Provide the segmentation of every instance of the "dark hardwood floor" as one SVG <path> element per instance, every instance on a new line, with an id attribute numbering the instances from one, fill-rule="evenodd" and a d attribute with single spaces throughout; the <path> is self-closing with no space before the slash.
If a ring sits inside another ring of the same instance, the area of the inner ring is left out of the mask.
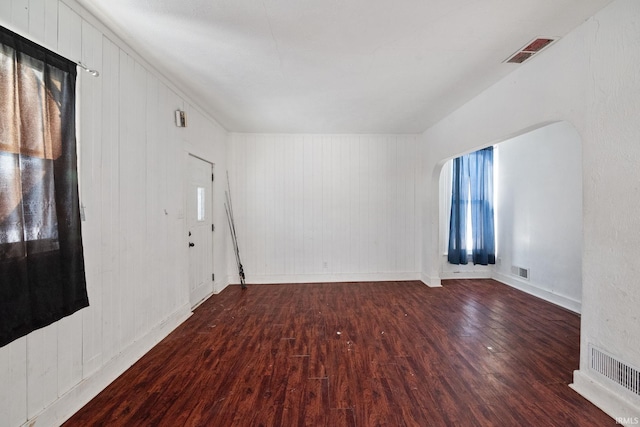
<path id="1" fill-rule="evenodd" d="M 64 426 L 391 426 L 613 426 L 616 422 L 568 387 L 579 361 L 579 316 L 491 280 L 446 280 L 443 288 L 429 288 L 419 282 L 340 283 L 293 285 L 251 285 L 245 291 L 234 285 L 203 303 L 188 320 L 75 415 Z"/>

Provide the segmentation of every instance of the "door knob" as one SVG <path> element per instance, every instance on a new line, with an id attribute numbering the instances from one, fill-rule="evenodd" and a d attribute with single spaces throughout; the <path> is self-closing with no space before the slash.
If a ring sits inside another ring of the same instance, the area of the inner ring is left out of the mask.
<path id="1" fill-rule="evenodd" d="M 193 247 L 196 245 L 192 242 L 189 242 L 189 247 Z"/>

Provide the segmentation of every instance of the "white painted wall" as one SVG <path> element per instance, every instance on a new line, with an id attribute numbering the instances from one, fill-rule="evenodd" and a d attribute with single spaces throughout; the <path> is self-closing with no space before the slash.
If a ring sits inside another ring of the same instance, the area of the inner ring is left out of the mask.
<path id="1" fill-rule="evenodd" d="M 101 72 L 99 79 L 78 71 L 81 201 L 85 208 L 87 221 L 82 223 L 90 307 L 0 348 L 0 426 L 14 426 L 34 422 L 38 425 L 57 425 L 73 413 L 189 315 L 185 218 L 185 163 L 188 150 L 214 163 L 217 168 L 226 169 L 226 132 L 212 119 L 203 114 L 138 56 L 71 0 L 2 0 L 0 4 L 0 24 L 74 60 L 80 60 Z M 216 292 L 226 286 L 225 233 L 218 233 L 214 238 L 218 281 Z M 179 108 L 188 111 L 189 127 L 182 130 L 174 126 L 174 110 Z M 224 218 L 222 204 L 216 203 L 215 216 L 220 224 Z M 222 180 L 216 187 L 216 195 L 221 193 Z"/>
<path id="2" fill-rule="evenodd" d="M 233 201 L 242 260 L 248 283 L 419 279 L 420 255 L 416 176 L 418 140 L 417 135 L 278 135 L 232 134 L 230 145 L 230 166 Z M 237 271 L 234 258 L 229 256 L 229 273 Z M 229 280 L 238 283 L 236 275 Z"/>
<path id="3" fill-rule="evenodd" d="M 580 312 L 582 277 L 582 156 L 580 136 L 571 125 L 565 122 L 558 122 L 494 145 L 495 222 L 497 257 L 496 265 L 486 266 L 469 264 L 465 265 L 455 265 L 448 263 L 446 256 L 450 215 L 451 181 L 451 160 L 447 161 L 441 172 L 439 186 L 440 196 L 439 224 L 440 252 L 440 279 L 477 278 L 492 278 L 574 311 Z M 530 279 L 522 279 L 511 273 L 512 266 L 530 269 Z"/>
<path id="4" fill-rule="evenodd" d="M 497 261 L 492 274 L 494 278 L 575 311 L 580 312 L 582 276 L 582 152 L 580 136 L 571 125 L 565 122 L 559 122 L 495 145 L 496 159 L 495 180 L 497 200 L 495 205 L 496 221 Z M 513 265 L 530 270 L 528 280 L 523 280 L 512 274 L 511 269 Z"/>
<path id="5" fill-rule="evenodd" d="M 563 120 L 572 124 L 581 136 L 583 144 L 583 269 L 581 355 L 580 370 L 574 374 L 574 387 L 614 417 L 640 416 L 640 400 L 621 391 L 588 368 L 588 348 L 592 343 L 635 367 L 640 367 L 640 323 L 637 315 L 640 304 L 640 289 L 637 284 L 640 267 L 636 251 L 640 244 L 640 228 L 637 214 L 640 210 L 640 174 L 638 170 L 640 127 L 640 78 L 640 2 L 633 0 L 617 0 L 553 46 L 499 82 L 423 133 L 421 176 L 430 183 L 422 198 L 424 237 L 422 274 L 426 283 L 439 284 L 438 202 L 440 168 L 446 159 L 460 153 L 503 141 L 549 123 Z"/>

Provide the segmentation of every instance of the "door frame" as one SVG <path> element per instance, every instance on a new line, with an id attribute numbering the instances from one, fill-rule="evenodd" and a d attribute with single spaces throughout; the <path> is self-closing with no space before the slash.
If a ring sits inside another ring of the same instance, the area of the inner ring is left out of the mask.
<path id="1" fill-rule="evenodd" d="M 185 179 L 185 211 L 186 215 L 185 222 L 185 236 L 188 243 L 189 223 L 189 212 L 191 176 L 189 172 L 189 167 L 190 157 L 206 163 L 210 166 L 209 170 L 212 177 L 214 177 L 211 182 L 211 190 L 209 195 L 209 205 L 211 216 L 211 224 L 215 227 L 214 217 L 215 173 L 215 163 L 209 160 L 191 152 L 187 152 L 186 160 L 187 166 L 187 170 L 184 175 Z M 210 280 L 210 286 L 205 294 L 194 303 L 191 300 L 191 261 L 188 244 L 186 245 L 188 266 L 187 277 L 187 287 L 189 303 L 192 311 L 209 298 L 215 291 L 215 254 L 215 228 L 211 233 L 211 256 L 209 260 L 211 267 L 212 278 Z"/>

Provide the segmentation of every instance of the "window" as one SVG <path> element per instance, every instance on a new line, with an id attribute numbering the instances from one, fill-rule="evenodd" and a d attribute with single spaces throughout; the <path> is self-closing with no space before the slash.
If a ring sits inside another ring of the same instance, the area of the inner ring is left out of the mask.
<path id="1" fill-rule="evenodd" d="M 79 215 L 75 129 L 75 94 L 76 64 L 61 57 L 5 29 L 0 26 L 0 346 L 56 321 L 88 305 Z"/>
<path id="2" fill-rule="evenodd" d="M 203 187 L 197 187 L 197 221 L 200 222 L 204 222 L 205 220 L 206 211 L 205 200 L 205 188 Z"/>
<path id="3" fill-rule="evenodd" d="M 448 252 L 447 257 L 450 264 L 467 264 L 467 257 L 470 252 L 474 264 L 484 265 L 495 264 L 495 242 L 493 200 L 493 146 L 488 148 L 464 155 L 453 160 L 451 187 L 451 205 Z"/>

